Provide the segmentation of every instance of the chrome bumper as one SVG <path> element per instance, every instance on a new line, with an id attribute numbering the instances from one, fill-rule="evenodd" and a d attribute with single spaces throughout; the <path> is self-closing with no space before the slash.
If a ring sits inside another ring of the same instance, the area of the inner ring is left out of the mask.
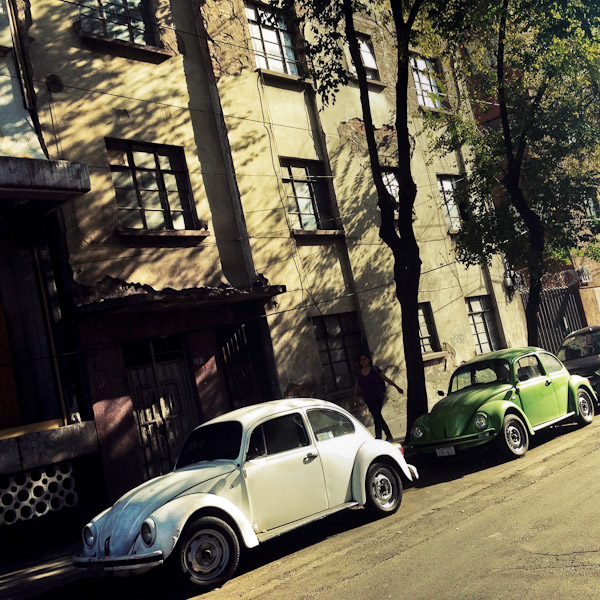
<path id="1" fill-rule="evenodd" d="M 148 569 L 163 563 L 164 560 L 162 551 L 156 551 L 151 553 L 122 556 L 91 557 L 79 556 L 73 557 L 72 562 L 73 566 L 79 568 L 86 569 L 91 573 L 99 574 L 104 572 L 121 571 L 134 571 L 140 569 Z"/>

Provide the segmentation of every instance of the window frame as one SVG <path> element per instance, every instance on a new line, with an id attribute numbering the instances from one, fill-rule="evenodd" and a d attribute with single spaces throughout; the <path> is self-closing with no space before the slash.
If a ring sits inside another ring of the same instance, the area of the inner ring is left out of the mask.
<path id="1" fill-rule="evenodd" d="M 297 50 L 297 33 L 288 24 L 282 11 L 262 3 L 251 0 L 244 0 L 245 15 L 248 25 L 250 46 L 258 69 L 265 69 L 274 73 L 300 78 L 303 74 L 302 63 Z M 277 42 L 265 40 L 265 31 L 273 31 Z M 278 54 L 267 53 L 267 44 L 278 46 Z M 263 14 L 269 14 L 273 22 L 269 23 L 263 20 Z M 281 62 L 282 69 L 272 68 L 277 61 Z M 252 18 L 249 12 L 255 10 L 256 18 Z M 291 51 L 293 58 L 287 53 L 286 48 Z M 254 35 L 254 27 L 259 36 Z M 287 34 L 289 43 L 285 43 Z M 259 45 L 261 50 L 257 49 Z"/>
<path id="2" fill-rule="evenodd" d="M 333 210 L 333 205 L 330 183 L 331 177 L 326 174 L 326 169 L 324 161 L 280 157 L 281 178 L 286 194 L 286 209 L 291 222 L 290 227 L 292 231 L 312 232 L 321 231 L 335 231 L 339 230 L 338 221 Z M 299 199 L 310 199 L 311 213 L 303 212 L 300 205 Z M 298 195 L 298 184 L 307 185 L 309 197 Z M 303 215 L 312 217 L 315 222 L 315 228 L 307 227 L 302 218 Z M 294 177 L 294 170 L 304 169 L 306 174 L 305 178 Z M 295 211 L 290 210 L 292 203 L 294 204 Z"/>
<path id="3" fill-rule="evenodd" d="M 424 110 L 428 110 L 439 111 L 444 109 L 445 105 L 441 97 L 443 96 L 438 83 L 440 77 L 439 60 L 415 54 L 409 58 L 418 104 Z M 425 68 L 421 69 L 417 61 L 425 61 Z"/>
<path id="4" fill-rule="evenodd" d="M 144 6 L 139 10 L 140 18 L 132 17 L 131 12 L 136 9 L 130 6 L 131 0 L 113 0 L 109 2 L 105 0 L 83 0 L 79 7 L 81 31 L 85 34 L 101 37 L 107 40 L 111 40 L 143 46 L 160 47 L 160 38 L 156 22 L 154 6 L 152 0 L 139 0 L 139 4 Z M 116 25 L 122 25 L 126 27 L 127 37 L 116 36 L 109 32 L 109 23 Z M 123 15 L 106 9 L 118 4 L 119 2 L 125 11 Z M 86 20 L 100 23 L 101 31 L 86 27 Z M 136 37 L 135 32 L 140 32 L 144 41 L 139 41 Z M 118 18 L 122 18 L 125 22 L 119 23 Z M 110 20 L 111 16 L 115 16 L 115 20 Z M 90 2 L 90 6 L 86 5 L 85 1 Z M 134 25 L 143 24 L 141 28 Z"/>
<path id="5" fill-rule="evenodd" d="M 379 81 L 381 80 L 379 68 L 371 35 L 356 32 L 356 37 L 358 42 L 362 66 L 365 70 L 367 81 Z M 356 76 L 357 74 L 356 67 L 351 59 L 350 64 L 352 73 Z M 366 65 L 365 57 L 370 58 L 375 66 Z"/>
<path id="6" fill-rule="evenodd" d="M 111 138 L 105 138 L 107 157 L 117 204 L 117 213 L 120 232 L 138 231 L 150 234 L 163 233 L 175 233 L 198 230 L 200 227 L 192 194 L 184 147 Z M 156 190 L 148 190 L 158 192 L 161 210 L 148 208 L 144 203 L 140 179 L 141 173 L 154 173 L 156 184 Z M 175 190 L 168 190 L 165 181 L 165 174 L 175 177 L 178 196 L 181 208 L 172 207 L 169 198 L 169 193 Z M 137 206 L 121 206 L 118 190 L 134 190 Z M 129 227 L 123 224 L 122 213 L 138 211 L 142 226 Z M 144 153 L 152 156 L 154 160 L 154 168 L 137 166 L 134 157 L 134 152 Z M 133 183 L 133 187 L 122 187 L 116 185 L 114 173 L 126 173 L 129 177 L 129 182 Z M 110 159 L 110 151 L 122 151 L 126 156 L 126 164 L 111 164 Z M 164 227 L 148 226 L 148 213 L 161 213 Z M 180 214 L 183 219 L 184 227 L 175 228 L 174 216 Z M 169 161 L 171 168 L 162 168 L 159 156 L 166 157 Z M 179 160 L 180 168 L 172 168 L 171 159 Z"/>
<path id="7" fill-rule="evenodd" d="M 477 355 L 500 349 L 501 345 L 500 334 L 495 311 L 491 299 L 490 295 L 479 295 L 465 298 L 471 331 L 475 345 L 475 351 Z M 473 311 L 472 304 L 475 301 L 479 302 L 482 310 Z M 479 325 L 483 325 L 483 331 L 477 331 Z M 477 316 L 481 316 L 480 322 L 476 321 Z M 485 345 L 489 346 L 489 350 L 484 349 Z M 485 340 L 481 337 L 485 334 Z"/>
<path id="8" fill-rule="evenodd" d="M 463 218 L 459 203 L 456 199 L 457 184 L 461 179 L 461 175 L 447 174 L 439 174 L 436 176 L 438 187 L 438 191 L 442 201 L 442 207 L 447 226 L 447 230 L 449 234 L 454 234 L 459 233 L 462 228 Z M 445 183 L 449 183 L 451 187 L 451 191 L 444 187 Z"/>
<path id="9" fill-rule="evenodd" d="M 327 394 L 348 390 L 353 387 L 359 357 L 364 352 L 362 342 L 362 334 L 359 317 L 357 311 L 350 311 L 310 317 L 314 329 Z M 328 335 L 327 320 L 336 318 L 340 333 L 336 335 Z M 346 372 L 336 373 L 335 365 L 342 365 L 343 363 L 347 368 Z M 333 355 L 336 350 L 343 354 L 343 359 L 335 361 Z M 348 376 L 348 385 L 342 385 L 338 380 L 343 382 L 344 376 Z M 344 329 L 344 321 L 351 323 L 351 327 Z M 349 338 L 356 338 L 354 343 L 346 343 Z M 341 338 L 341 347 L 334 347 Z M 319 334 L 324 331 L 326 335 L 321 338 Z M 333 382 L 333 386 L 327 384 Z M 329 368 L 330 374 L 326 373 Z"/>
<path id="10" fill-rule="evenodd" d="M 418 304 L 419 326 L 419 334 L 421 350 L 422 354 L 432 353 L 441 351 L 441 348 L 438 337 L 432 310 L 430 302 L 423 302 Z M 423 332 L 422 325 L 424 325 L 426 329 L 425 333 Z M 427 342 L 423 342 L 426 338 Z"/>

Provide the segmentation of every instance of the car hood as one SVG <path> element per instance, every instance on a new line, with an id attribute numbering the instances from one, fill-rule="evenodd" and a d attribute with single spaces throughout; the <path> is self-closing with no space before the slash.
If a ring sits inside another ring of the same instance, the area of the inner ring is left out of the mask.
<path id="1" fill-rule="evenodd" d="M 564 361 L 563 363 L 570 373 L 587 377 L 593 375 L 596 370 L 600 369 L 600 355 L 592 355 L 590 356 Z"/>
<path id="2" fill-rule="evenodd" d="M 452 393 L 437 403 L 432 409 L 429 416 L 430 427 L 433 438 L 451 438 L 463 434 L 474 414 L 481 406 L 490 400 L 509 391 L 513 388 L 509 382 L 500 384 L 484 384 L 473 386 L 457 392 Z"/>
<path id="3" fill-rule="evenodd" d="M 194 488 L 194 492 L 200 492 L 213 486 L 215 478 L 221 478 L 232 472 L 235 468 L 234 463 L 200 465 L 168 473 L 148 481 L 128 492 L 117 501 L 101 520 L 99 531 L 99 546 L 103 551 L 106 538 L 110 536 L 110 555 L 117 556 L 126 555 L 138 534 L 143 521 L 156 510 L 173 499 L 188 492 Z"/>

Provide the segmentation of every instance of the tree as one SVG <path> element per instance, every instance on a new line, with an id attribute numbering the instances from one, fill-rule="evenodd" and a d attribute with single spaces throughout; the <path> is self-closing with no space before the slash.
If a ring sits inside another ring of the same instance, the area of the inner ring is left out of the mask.
<path id="1" fill-rule="evenodd" d="M 537 316 L 541 300 L 542 280 L 550 261 L 591 240 L 596 232 L 593 219 L 586 218 L 597 204 L 600 180 L 600 4 L 595 0 L 574 0 L 570 2 L 555 0 L 453 0 L 433 20 L 447 44 L 447 50 L 456 60 L 456 69 L 466 84 L 469 94 L 459 98 L 460 109 L 428 121 L 435 135 L 434 147 L 449 151 L 458 146 L 468 145 L 471 154 L 467 162 L 468 184 L 458 191 L 470 206 L 458 239 L 458 258 L 467 264 L 489 261 L 492 255 L 502 253 L 511 269 L 528 268 L 529 293 L 526 308 L 528 344 L 538 345 Z M 446 129 L 438 136 L 440 125 Z"/>
<path id="2" fill-rule="evenodd" d="M 407 375 L 407 433 L 415 419 L 428 411 L 427 396 L 419 333 L 418 296 L 421 268 L 420 252 L 413 228 L 412 214 L 417 191 L 411 169 L 411 140 L 408 127 L 408 86 L 410 67 L 409 47 L 418 33 L 417 20 L 423 11 L 425 0 L 383 2 L 379 0 L 309 0 L 302 2 L 300 19 L 311 26 L 313 37 L 305 44 L 313 76 L 317 83 L 317 91 L 326 103 L 333 100 L 338 87 L 349 82 L 342 58 L 344 42 L 348 44 L 359 82 L 360 97 L 372 175 L 376 189 L 381 219 L 379 234 L 382 240 L 392 251 L 394 263 L 393 271 L 396 296 L 401 308 L 402 329 Z M 398 141 L 398 163 L 395 172 L 399 188 L 399 206 L 384 184 L 371 112 L 366 72 L 361 59 L 359 43 L 354 26 L 354 13 L 371 14 L 375 12 L 388 17 L 388 23 L 396 36 L 397 72 L 395 102 L 396 106 L 395 125 Z M 293 15 L 295 0 L 282 0 L 282 8 Z"/>

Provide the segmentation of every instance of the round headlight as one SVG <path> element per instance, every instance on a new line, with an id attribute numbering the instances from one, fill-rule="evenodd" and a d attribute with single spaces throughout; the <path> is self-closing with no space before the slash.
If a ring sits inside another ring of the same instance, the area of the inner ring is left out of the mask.
<path id="1" fill-rule="evenodd" d="M 141 538 L 145 545 L 150 546 L 154 543 L 156 536 L 156 526 L 154 521 L 150 518 L 145 520 L 142 524 L 140 531 Z"/>
<path id="2" fill-rule="evenodd" d="M 418 440 L 422 438 L 423 437 L 425 432 L 424 431 L 419 425 L 414 425 L 412 430 L 412 434 L 414 438 Z"/>
<path id="3" fill-rule="evenodd" d="M 94 544 L 96 540 L 96 531 L 95 527 L 93 523 L 88 523 L 83 529 L 82 534 L 83 540 L 86 546 L 91 548 Z"/>
<path id="4" fill-rule="evenodd" d="M 474 416 L 473 421 L 474 427 L 479 430 L 483 430 L 487 427 L 488 421 L 487 415 L 483 413 L 478 413 Z"/>

